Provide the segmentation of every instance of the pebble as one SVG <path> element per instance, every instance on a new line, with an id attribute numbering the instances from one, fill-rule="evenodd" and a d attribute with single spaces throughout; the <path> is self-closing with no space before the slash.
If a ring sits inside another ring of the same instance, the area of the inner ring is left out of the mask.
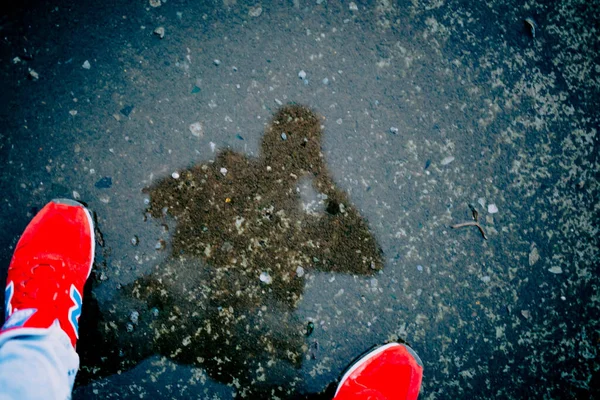
<path id="1" fill-rule="evenodd" d="M 273 100 L 280 106 L 283 105 L 282 101 L 278 99 Z"/>
<path id="2" fill-rule="evenodd" d="M 340 125 L 343 123 L 343 120 L 340 118 L 336 120 L 336 123 Z"/>
<path id="3" fill-rule="evenodd" d="M 305 79 L 307 75 L 305 71 L 303 70 L 302 70 L 298 73 L 298 77 L 303 80 Z"/>
<path id="4" fill-rule="evenodd" d="M 161 0 L 149 0 L 149 3 L 151 7 L 155 8 L 161 6 Z"/>
<path id="5" fill-rule="evenodd" d="M 156 242 L 155 247 L 155 249 L 158 250 L 163 250 L 165 248 L 166 244 L 164 240 L 160 239 Z"/>
<path id="6" fill-rule="evenodd" d="M 139 312 L 135 311 L 132 311 L 129 317 L 129 318 L 132 323 L 137 325 L 139 321 Z"/>
<path id="7" fill-rule="evenodd" d="M 12 64 L 17 64 L 21 62 L 22 60 L 17 56 L 18 57 L 14 57 L 12 61 L 14 63 Z"/>
<path id="8" fill-rule="evenodd" d="M 305 275 L 305 271 L 303 267 L 302 266 L 298 266 L 296 270 L 296 275 L 299 277 L 301 277 Z"/>
<path id="9" fill-rule="evenodd" d="M 215 66 L 219 66 L 221 63 L 222 62 L 218 59 L 214 59 L 213 62 Z"/>
<path id="10" fill-rule="evenodd" d="M 490 276 L 484 276 L 480 279 L 485 283 L 489 283 L 491 280 Z"/>
<path id="11" fill-rule="evenodd" d="M 535 21 L 530 17 L 528 17 L 524 20 L 530 31 L 531 36 L 534 38 L 536 37 L 536 29 L 537 25 Z"/>
<path id="12" fill-rule="evenodd" d="M 154 307 L 150 309 L 150 311 L 153 317 L 156 318 L 159 316 L 159 312 L 158 308 Z"/>
<path id="13" fill-rule="evenodd" d="M 254 6 L 249 9 L 248 15 L 252 17 L 258 17 L 262 14 L 263 10 L 260 4 L 255 6 Z"/>
<path id="14" fill-rule="evenodd" d="M 421 265 L 417 265 L 417 270 L 419 271 L 423 271 L 423 266 Z"/>
<path id="15" fill-rule="evenodd" d="M 128 322 L 126 326 L 126 330 L 129 334 L 130 333 L 134 331 L 134 327 L 133 324 L 129 323 Z"/>
<path id="16" fill-rule="evenodd" d="M 82 69 L 83 67 L 84 69 L 89 70 L 91 67 L 91 65 L 89 61 L 87 60 L 86 59 L 82 65 Z"/>
<path id="17" fill-rule="evenodd" d="M 76 111 L 78 110 L 70 110 L 69 113 L 71 116 L 76 116 L 78 112 Z"/>
<path id="18" fill-rule="evenodd" d="M 445 157 L 441 162 L 441 165 L 447 165 L 454 161 L 456 159 L 452 156 L 447 156 L 449 157 Z"/>
<path id="19" fill-rule="evenodd" d="M 556 266 L 548 269 L 548 271 L 554 274 L 562 274 L 562 268 L 558 266 Z"/>
<path id="20" fill-rule="evenodd" d="M 390 132 L 393 134 L 398 134 L 399 130 L 397 127 L 390 127 Z"/>
<path id="21" fill-rule="evenodd" d="M 309 336 L 313 333 L 314 329 L 314 323 L 311 321 L 309 321 L 306 328 L 306 336 Z"/>
<path id="22" fill-rule="evenodd" d="M 212 152 L 214 153 L 216 148 L 216 144 L 214 142 L 210 142 L 209 144 L 211 149 L 211 153 Z"/>
<path id="23" fill-rule="evenodd" d="M 34 70 L 30 68 L 29 69 L 29 73 L 30 77 L 34 80 L 38 80 L 39 78 L 39 74 Z"/>
<path id="24" fill-rule="evenodd" d="M 193 136 L 198 137 L 203 137 L 204 133 L 203 129 L 203 125 L 199 122 L 194 122 L 196 123 L 192 123 L 189 127 L 189 129 Z"/>
<path id="25" fill-rule="evenodd" d="M 163 39 L 165 35 L 165 28 L 161 26 L 154 29 L 153 33 L 159 37 L 161 39 Z"/>
<path id="26" fill-rule="evenodd" d="M 80 194 L 76 191 L 74 190 L 72 193 L 73 198 L 76 200 L 80 200 Z"/>
<path id="27" fill-rule="evenodd" d="M 130 241 L 133 246 L 137 246 L 139 243 L 139 239 L 137 235 L 134 235 L 131 239 Z"/>
<path id="28" fill-rule="evenodd" d="M 284 131 L 281 135 L 281 139 L 285 141 L 287 140 L 287 136 L 285 132 Z"/>
<path id="29" fill-rule="evenodd" d="M 350 2 L 349 5 L 349 9 L 352 11 L 358 11 L 358 7 L 356 3 L 354 2 Z"/>
<path id="30" fill-rule="evenodd" d="M 534 245 L 533 245 L 529 254 L 528 261 L 529 261 L 529 265 L 532 266 L 536 264 L 539 261 L 540 257 L 539 252 L 536 246 Z"/>
<path id="31" fill-rule="evenodd" d="M 530 311 L 526 310 L 523 310 L 522 309 L 521 314 L 524 318 L 529 319 L 530 317 Z"/>
<path id="32" fill-rule="evenodd" d="M 476 201 L 482 206 L 480 207 L 485 208 L 485 204 L 486 202 L 484 198 L 480 198 Z"/>
<path id="33" fill-rule="evenodd" d="M 260 281 L 265 283 L 267 284 L 271 284 L 272 282 L 272 277 L 266 272 L 262 272 L 259 277 Z"/>
<path id="34" fill-rule="evenodd" d="M 493 214 L 498 213 L 499 210 L 495 204 L 489 204 L 487 208 L 488 212 L 488 213 Z"/>
<path id="35" fill-rule="evenodd" d="M 232 251 L 234 248 L 234 247 L 230 242 L 226 241 L 225 241 L 221 247 L 221 251 L 225 252 L 223 253 L 228 253 Z"/>
<path id="36" fill-rule="evenodd" d="M 224 176 L 226 176 L 228 171 L 225 167 L 221 167 L 223 168 L 220 168 L 220 173 Z"/>
<path id="37" fill-rule="evenodd" d="M 180 175 L 178 172 L 173 172 L 171 175 L 173 179 L 179 179 Z"/>

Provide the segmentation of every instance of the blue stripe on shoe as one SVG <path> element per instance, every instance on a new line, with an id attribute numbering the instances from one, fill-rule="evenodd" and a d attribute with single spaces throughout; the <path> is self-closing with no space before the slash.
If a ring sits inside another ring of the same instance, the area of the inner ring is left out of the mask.
<path id="1" fill-rule="evenodd" d="M 68 318 L 74 330 L 76 336 L 78 339 L 78 321 L 81 314 L 82 306 L 82 297 L 73 284 L 70 290 L 70 297 L 73 302 L 73 306 L 69 308 Z"/>
<path id="2" fill-rule="evenodd" d="M 14 282 L 11 281 L 6 287 L 5 290 L 5 316 L 4 321 L 8 320 L 9 316 L 12 314 L 12 310 L 11 301 L 14 294 Z"/>

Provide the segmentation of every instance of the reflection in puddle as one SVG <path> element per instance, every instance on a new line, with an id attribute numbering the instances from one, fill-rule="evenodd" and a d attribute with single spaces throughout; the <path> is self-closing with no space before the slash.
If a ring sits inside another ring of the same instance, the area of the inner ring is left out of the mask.
<path id="1" fill-rule="evenodd" d="M 88 334 L 80 342 L 79 349 L 82 359 L 81 381 L 129 369 L 152 354 L 159 354 L 179 363 L 196 365 L 205 369 L 212 378 L 236 387 L 240 395 L 284 393 L 293 389 L 292 382 L 303 361 L 315 355 L 307 335 L 307 321 L 298 320 L 294 312 L 302 296 L 306 276 L 314 271 L 369 275 L 383 268 L 381 251 L 364 220 L 350 203 L 347 195 L 336 188 L 325 166 L 321 148 L 321 123 L 314 113 L 301 106 L 288 106 L 278 111 L 264 136 L 260 158 L 254 159 L 229 151 L 222 152 L 213 163 L 198 165 L 181 172 L 177 178 L 167 177 L 147 190 L 150 196 L 149 213 L 163 223 L 167 214 L 174 219 L 171 256 L 150 274 L 121 289 L 113 302 L 113 307 L 86 319 Z"/>

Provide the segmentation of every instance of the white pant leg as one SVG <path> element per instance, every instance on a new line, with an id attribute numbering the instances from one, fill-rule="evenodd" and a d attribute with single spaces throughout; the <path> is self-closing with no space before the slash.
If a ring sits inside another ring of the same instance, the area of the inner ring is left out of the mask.
<path id="1" fill-rule="evenodd" d="M 18 330 L 12 331 L 10 337 L 0 334 L 0 400 L 11 399 L 57 399 L 62 400 L 70 398 L 76 374 L 79 367 L 79 358 L 72 346 L 68 337 L 56 323 L 51 328 L 47 329 L 45 333 L 33 335 L 18 335 Z"/>

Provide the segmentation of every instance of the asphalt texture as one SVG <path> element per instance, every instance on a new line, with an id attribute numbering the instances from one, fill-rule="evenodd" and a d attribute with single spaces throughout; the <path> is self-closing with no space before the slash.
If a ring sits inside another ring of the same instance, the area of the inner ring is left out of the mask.
<path id="1" fill-rule="evenodd" d="M 470 398 L 600 398 L 600 307 L 599 286 L 600 168 L 599 108 L 600 91 L 600 4 L 596 1 L 354 1 L 110 1 L 26 1 L 0 7 L 0 276 L 4 276 L 20 234 L 38 209 L 56 196 L 83 201 L 96 215 L 98 243 L 94 271 L 87 287 L 78 348 L 82 363 L 73 398 L 329 398 L 346 366 L 373 346 L 394 340 L 409 343 L 425 363 L 421 399 Z"/>

